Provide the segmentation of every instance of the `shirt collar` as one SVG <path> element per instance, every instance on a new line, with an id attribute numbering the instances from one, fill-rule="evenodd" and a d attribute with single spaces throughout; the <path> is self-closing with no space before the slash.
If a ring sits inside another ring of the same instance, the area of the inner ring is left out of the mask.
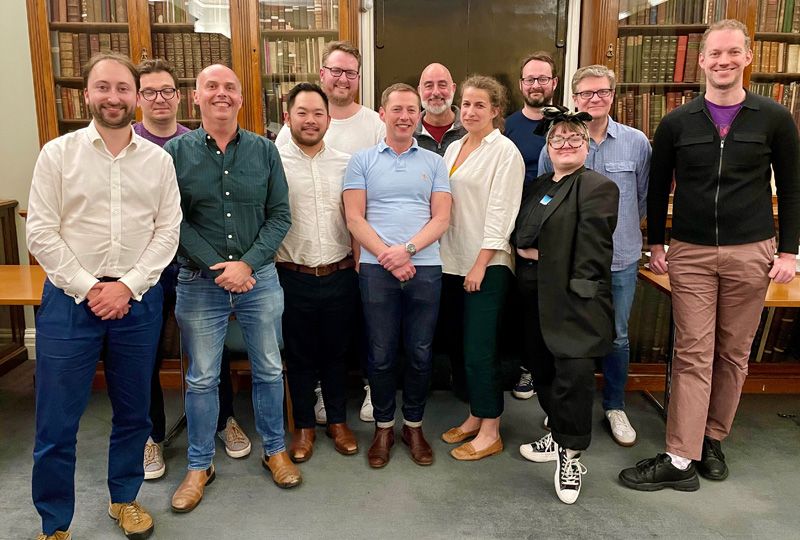
<path id="1" fill-rule="evenodd" d="M 483 142 L 486 142 L 487 144 L 491 144 L 501 136 L 501 132 L 498 128 L 494 128 L 489 134 L 484 137 Z"/>
<path id="2" fill-rule="evenodd" d="M 703 93 L 686 105 L 688 112 L 694 113 L 701 112 L 706 110 L 705 97 L 705 93 Z M 756 95 L 745 89 L 746 95 L 744 100 L 742 103 L 742 108 L 748 108 L 754 110 L 759 110 L 760 108 Z"/>
<path id="3" fill-rule="evenodd" d="M 387 145 L 384 138 L 378 143 L 377 148 L 378 152 L 381 153 L 388 149 L 392 152 L 395 153 L 394 149 L 393 149 Z M 408 150 L 402 153 L 404 154 L 409 153 L 413 150 L 414 151 L 420 150 L 416 138 L 412 137 L 412 143 Z"/>
<path id="4" fill-rule="evenodd" d="M 87 134 L 92 145 L 96 146 L 99 141 L 103 146 L 103 148 L 107 148 L 102 136 L 97 129 L 94 118 L 92 119 L 87 128 Z M 130 141 L 126 148 L 132 146 L 136 148 L 138 144 L 136 137 L 138 136 L 135 132 L 132 125 L 129 126 L 131 134 Z"/>
<path id="5" fill-rule="evenodd" d="M 207 132 L 202 125 L 197 129 L 197 130 L 201 136 L 204 143 L 208 144 L 208 141 L 214 141 L 215 145 L 216 141 Z M 228 142 L 235 142 L 238 144 L 241 140 L 242 132 L 241 128 L 237 124 L 236 133 L 233 138 Z"/>
<path id="6" fill-rule="evenodd" d="M 292 137 L 290 137 L 288 142 L 286 145 L 290 153 L 302 158 L 309 160 L 320 158 L 324 157 L 326 154 L 327 146 L 323 141 L 323 145 L 319 152 L 312 158 L 307 155 L 296 143 Z"/>
<path id="7" fill-rule="evenodd" d="M 615 121 L 608 115 L 608 123 L 606 132 L 607 136 L 609 136 L 615 139 L 618 137 L 619 129 L 619 124 Z"/>

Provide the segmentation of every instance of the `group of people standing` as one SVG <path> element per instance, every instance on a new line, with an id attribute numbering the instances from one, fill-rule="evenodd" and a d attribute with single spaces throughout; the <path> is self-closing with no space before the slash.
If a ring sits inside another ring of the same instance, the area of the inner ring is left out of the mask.
<path id="1" fill-rule="evenodd" d="M 263 446 L 262 462 L 276 484 L 286 489 L 302 483 L 297 464 L 311 459 L 315 443 L 315 387 L 319 381 L 326 408 L 326 432 L 339 454 L 355 455 L 359 445 L 346 420 L 346 361 L 362 317 L 375 430 L 367 456 L 370 468 L 387 466 L 395 440 L 398 349 L 404 345 L 401 439 L 418 465 L 432 465 L 435 456 L 422 428 L 430 377 L 434 332 L 441 317 L 452 362 L 462 366 L 469 404 L 466 420 L 441 435 L 457 460 L 478 460 L 502 452 L 503 391 L 497 353 L 498 326 L 507 291 L 516 286 L 522 306 L 524 360 L 550 432 L 519 450 L 528 461 L 555 462 L 554 489 L 567 505 L 577 501 L 586 467 L 579 459 L 591 440 L 595 365 L 603 364 L 603 407 L 615 441 L 631 447 L 637 438 L 623 407 L 629 355 L 627 331 L 642 243 L 640 223 L 648 212 L 652 270 L 671 274 L 676 325 L 675 377 L 667 427 L 667 452 L 619 473 L 622 484 L 638 490 L 698 489 L 695 460 L 703 477 L 720 480 L 728 475 L 720 443 L 729 433 L 747 367 L 747 357 L 768 281 L 791 281 L 800 230 L 800 173 L 797 130 L 785 109 L 742 89 L 742 72 L 752 59 L 746 29 L 735 20 L 712 24 L 701 42 L 700 65 L 706 74 L 707 93 L 666 116 L 656 132 L 653 153 L 644 134 L 609 117 L 615 93 L 615 73 L 601 65 L 579 68 L 570 84 L 578 113 L 550 105 L 558 80 L 551 55 L 538 51 L 521 62 L 519 85 L 526 105 L 504 121 L 507 90 L 491 77 L 473 74 L 461 84 L 459 106 L 452 105 L 457 89 L 447 68 L 434 62 L 422 71 L 418 88 L 398 82 L 384 90 L 378 113 L 355 103 L 362 59 L 349 42 L 330 42 L 322 58 L 320 85 L 301 83 L 289 92 L 284 126 L 275 143 L 237 126 L 242 84 L 230 68 L 213 64 L 199 73 L 193 97 L 201 112 L 202 127 L 188 132 L 175 122 L 179 93 L 170 65 L 155 59 L 137 66 L 113 52 L 94 56 L 84 68 L 85 98 L 93 119 L 88 127 L 49 142 L 42 150 L 33 175 L 27 228 L 28 248 L 49 275 L 37 321 L 37 420 L 33 476 L 33 501 L 42 518 L 41 539 L 68 539 L 74 508 L 75 439 L 98 358 L 102 353 L 114 415 L 109 454 L 109 514 L 129 538 L 144 539 L 153 531 L 153 518 L 135 500 L 145 474 L 163 475 L 162 428 L 154 431 L 148 413 L 168 284 L 177 280 L 174 310 L 189 360 L 187 378 L 188 470 L 170 502 L 176 513 L 194 510 L 215 477 L 215 435 L 221 436 L 231 457 L 246 457 L 252 447 L 220 391 L 226 332 L 235 314 L 252 368 L 255 425 Z M 281 339 L 297 424 L 287 448 L 284 435 Z M 776 259 L 770 199 L 770 166 L 774 170 L 779 199 L 780 242 Z M 673 172 L 676 180 L 671 251 L 664 257 L 664 224 Z M 130 127 L 138 100 L 144 121 Z M 177 252 L 176 278 L 164 272 Z"/>

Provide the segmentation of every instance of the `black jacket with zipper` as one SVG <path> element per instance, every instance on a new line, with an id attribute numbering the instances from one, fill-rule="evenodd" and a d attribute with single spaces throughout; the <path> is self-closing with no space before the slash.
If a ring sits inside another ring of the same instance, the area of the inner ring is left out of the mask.
<path id="1" fill-rule="evenodd" d="M 788 110 L 770 99 L 747 92 L 742 107 L 734 119 L 725 140 L 721 139 L 702 95 L 666 115 L 658 126 L 654 137 L 648 198 L 648 243 L 664 244 L 668 199 L 673 172 L 676 184 L 673 203 L 672 238 L 699 245 L 735 245 L 761 241 L 774 236 L 770 166 L 774 169 L 778 200 L 779 228 L 779 252 L 797 253 L 800 234 L 800 145 L 798 131 Z"/>

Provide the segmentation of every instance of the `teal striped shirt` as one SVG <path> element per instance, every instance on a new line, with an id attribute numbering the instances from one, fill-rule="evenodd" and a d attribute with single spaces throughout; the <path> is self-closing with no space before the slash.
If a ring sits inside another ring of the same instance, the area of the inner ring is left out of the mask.
<path id="1" fill-rule="evenodd" d="M 223 153 L 212 137 L 201 127 L 169 141 L 163 148 L 173 157 L 180 191 L 183 216 L 178 254 L 181 265 L 208 271 L 210 266 L 225 261 L 244 261 L 255 271 L 272 261 L 291 224 L 287 182 L 278 152 L 270 140 L 241 128 Z"/>

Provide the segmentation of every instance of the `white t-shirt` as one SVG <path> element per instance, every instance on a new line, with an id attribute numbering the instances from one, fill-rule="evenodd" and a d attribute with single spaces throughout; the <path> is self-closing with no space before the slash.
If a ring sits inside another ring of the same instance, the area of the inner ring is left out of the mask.
<path id="1" fill-rule="evenodd" d="M 360 110 L 354 115 L 346 119 L 332 119 L 328 130 L 325 135 L 324 139 L 326 146 L 351 155 L 356 151 L 376 145 L 386 137 L 385 125 L 376 112 L 362 105 Z M 279 148 L 291 140 L 290 130 L 284 126 L 279 131 L 275 143 Z"/>

